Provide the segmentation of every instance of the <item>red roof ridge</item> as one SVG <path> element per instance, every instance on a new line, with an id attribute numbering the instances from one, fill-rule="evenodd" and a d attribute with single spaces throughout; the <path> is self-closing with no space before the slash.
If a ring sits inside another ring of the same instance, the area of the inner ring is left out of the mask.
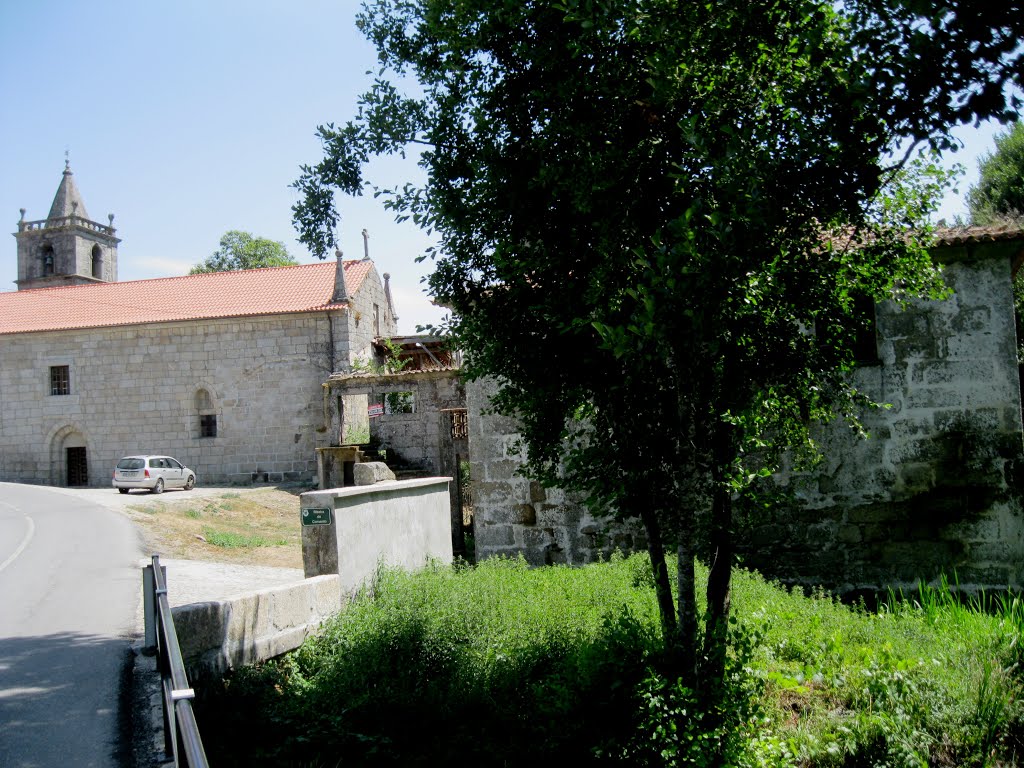
<path id="1" fill-rule="evenodd" d="M 198 278 L 211 278 L 216 275 L 231 275 L 248 274 L 278 270 L 287 270 L 299 268 L 322 268 L 328 264 L 333 270 L 336 266 L 334 261 L 322 261 L 320 262 L 270 267 L 260 267 L 242 270 L 224 270 L 181 275 L 174 275 L 150 278 L 140 278 L 133 280 L 121 280 L 114 282 L 104 282 L 100 281 L 87 284 L 50 286 L 12 291 L 0 291 L 0 296 L 15 293 L 24 294 L 45 291 L 58 291 L 71 289 L 92 288 L 100 286 L 117 286 L 130 285 L 138 283 L 150 283 Z M 361 259 L 343 260 L 347 272 L 350 265 L 357 265 L 365 262 Z"/>
<path id="2" fill-rule="evenodd" d="M 288 314 L 340 309 L 350 305 L 351 301 L 332 301 L 337 265 L 333 260 L 317 263 L 173 276 L 132 281 L 48 287 L 0 293 L 0 334 L 133 325 L 153 323 Z M 348 295 L 355 296 L 373 267 L 372 262 L 361 260 L 343 261 Z"/>

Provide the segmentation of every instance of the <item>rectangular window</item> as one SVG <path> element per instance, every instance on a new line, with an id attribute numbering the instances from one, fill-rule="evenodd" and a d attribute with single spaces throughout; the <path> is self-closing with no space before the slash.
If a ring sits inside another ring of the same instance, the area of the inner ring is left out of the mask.
<path id="1" fill-rule="evenodd" d="M 876 320 L 875 301 L 871 296 L 857 295 L 854 300 L 855 321 L 852 328 L 853 336 L 853 350 L 855 362 L 862 365 L 879 365 L 879 358 L 876 331 Z"/>
<path id="2" fill-rule="evenodd" d="M 414 398 L 412 392 L 390 392 L 383 395 L 384 414 L 410 414 L 414 413 Z"/>
<path id="3" fill-rule="evenodd" d="M 217 419 L 216 415 L 202 415 L 200 418 L 200 437 L 205 438 L 212 438 L 217 436 Z"/>
<path id="4" fill-rule="evenodd" d="M 70 377 L 69 366 L 65 365 L 61 366 L 50 366 L 50 387 L 52 396 L 62 396 L 70 394 Z"/>
<path id="5" fill-rule="evenodd" d="M 467 409 L 455 409 L 450 411 L 451 423 L 451 436 L 453 440 L 468 438 L 468 413 Z"/>

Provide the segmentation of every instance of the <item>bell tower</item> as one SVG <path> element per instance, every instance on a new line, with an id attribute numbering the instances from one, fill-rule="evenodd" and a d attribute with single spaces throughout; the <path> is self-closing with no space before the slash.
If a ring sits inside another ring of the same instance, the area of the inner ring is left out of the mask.
<path id="1" fill-rule="evenodd" d="M 17 282 L 18 290 L 117 281 L 117 246 L 120 241 L 116 236 L 111 213 L 108 218 L 108 226 L 90 220 L 75 182 L 67 159 L 63 175 L 46 220 L 26 221 L 23 207 L 15 236 L 17 241 L 18 277 Z"/>

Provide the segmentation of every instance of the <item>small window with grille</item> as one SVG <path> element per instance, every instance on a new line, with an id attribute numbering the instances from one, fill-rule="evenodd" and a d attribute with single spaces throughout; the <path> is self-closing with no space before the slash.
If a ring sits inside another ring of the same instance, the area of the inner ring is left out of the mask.
<path id="1" fill-rule="evenodd" d="M 52 396 L 62 396 L 70 394 L 70 373 L 68 364 L 60 366 L 50 366 L 50 387 Z"/>
<path id="2" fill-rule="evenodd" d="M 217 438 L 217 412 L 214 401 L 208 390 L 199 387 L 194 394 L 194 403 L 198 420 L 198 438 Z"/>
<path id="3" fill-rule="evenodd" d="M 451 435 L 452 439 L 464 439 L 468 437 L 468 421 L 467 410 L 463 409 L 459 410 L 454 410 L 450 411 L 451 421 Z"/>
<path id="4" fill-rule="evenodd" d="M 200 437 L 205 438 L 212 438 L 217 436 L 217 416 L 212 414 L 200 416 Z"/>

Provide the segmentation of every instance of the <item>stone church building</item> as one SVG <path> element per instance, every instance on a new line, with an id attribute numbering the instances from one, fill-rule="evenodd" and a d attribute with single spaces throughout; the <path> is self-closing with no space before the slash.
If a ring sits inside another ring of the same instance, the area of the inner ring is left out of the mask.
<path id="1" fill-rule="evenodd" d="M 317 448 L 330 444 L 321 385 L 333 372 L 349 370 L 354 359 L 373 357 L 373 340 L 397 333 L 387 274 L 381 277 L 370 259 L 322 263 L 125 282 L 118 282 L 118 243 L 112 215 L 106 225 L 90 219 L 70 168 L 66 168 L 47 218 L 28 222 L 24 209 L 17 227 L 17 291 L 0 292 L 0 480 L 58 485 L 109 486 L 114 465 L 121 456 L 136 453 L 166 453 L 194 468 L 201 483 L 315 482 Z"/>

